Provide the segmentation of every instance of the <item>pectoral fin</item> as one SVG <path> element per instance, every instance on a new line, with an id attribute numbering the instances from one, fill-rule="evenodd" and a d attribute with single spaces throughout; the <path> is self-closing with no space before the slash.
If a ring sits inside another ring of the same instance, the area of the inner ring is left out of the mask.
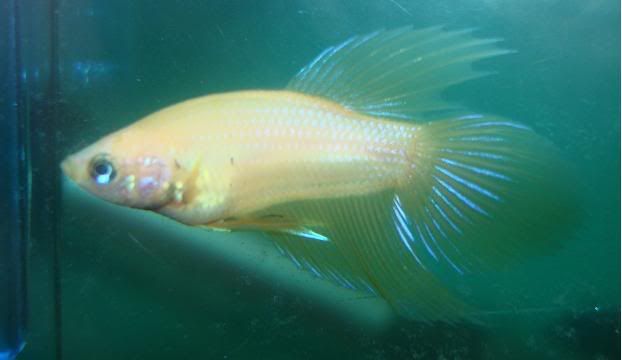
<path id="1" fill-rule="evenodd" d="M 271 214 L 257 217 L 241 218 L 230 218 L 211 223 L 206 226 L 211 229 L 220 231 L 243 230 L 252 230 L 263 231 L 268 233 L 283 234 L 287 234 L 307 239 L 322 241 L 329 241 L 328 237 L 312 229 L 301 224 L 295 220 L 282 215 Z"/>

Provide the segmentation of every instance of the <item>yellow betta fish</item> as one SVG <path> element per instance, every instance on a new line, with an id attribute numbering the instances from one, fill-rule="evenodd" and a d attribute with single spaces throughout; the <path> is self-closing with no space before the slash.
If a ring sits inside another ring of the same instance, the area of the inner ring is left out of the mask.
<path id="1" fill-rule="evenodd" d="M 509 52 L 496 47 L 497 40 L 473 38 L 470 31 L 446 31 L 438 27 L 420 30 L 407 27 L 353 37 L 339 45 L 328 48 L 304 68 L 281 91 L 242 91 L 201 97 L 170 106 L 105 137 L 62 161 L 62 169 L 69 178 L 91 193 L 116 204 L 153 211 L 189 225 L 225 230 L 254 230 L 269 233 L 278 247 L 300 267 L 345 287 L 381 296 L 404 316 L 427 320 L 455 321 L 472 313 L 457 289 L 457 279 L 475 271 L 496 269 L 526 255 L 542 253 L 556 246 L 557 229 L 566 227 L 570 195 L 563 185 L 569 183 L 559 171 L 555 148 L 525 125 L 499 117 L 472 113 L 442 100 L 440 94 L 447 87 L 484 74 L 472 69 L 472 62 Z"/>

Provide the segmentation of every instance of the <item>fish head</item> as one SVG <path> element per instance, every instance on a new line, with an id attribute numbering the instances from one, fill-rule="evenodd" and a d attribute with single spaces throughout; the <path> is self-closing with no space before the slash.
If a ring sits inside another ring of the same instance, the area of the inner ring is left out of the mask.
<path id="1" fill-rule="evenodd" d="M 145 138 L 139 134 L 128 130 L 122 130 L 107 136 L 75 153 L 68 156 L 62 161 L 61 166 L 63 173 L 82 188 L 96 196 L 116 204 L 131 207 L 145 209 L 156 209 L 165 205 L 173 199 L 173 191 L 172 180 L 174 165 L 174 159 L 166 159 L 158 149 L 153 148 L 145 149 Z"/>

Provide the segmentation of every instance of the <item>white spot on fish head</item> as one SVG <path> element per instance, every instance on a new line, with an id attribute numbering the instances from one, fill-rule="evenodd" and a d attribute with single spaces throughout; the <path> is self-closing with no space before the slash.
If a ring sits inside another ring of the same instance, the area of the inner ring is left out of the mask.
<path id="1" fill-rule="evenodd" d="M 159 185 L 159 181 L 155 178 L 152 176 L 145 176 L 147 177 L 140 178 L 138 182 L 138 189 L 140 192 L 142 197 L 146 197 L 150 196 L 153 192 L 157 190 Z"/>

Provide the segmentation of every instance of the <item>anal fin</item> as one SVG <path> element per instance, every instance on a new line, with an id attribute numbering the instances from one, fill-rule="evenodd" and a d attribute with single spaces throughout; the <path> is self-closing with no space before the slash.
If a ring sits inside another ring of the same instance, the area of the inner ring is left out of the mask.
<path id="1" fill-rule="evenodd" d="M 388 301 L 397 312 L 406 317 L 419 320 L 456 322 L 471 312 L 469 306 L 461 301 L 437 276 L 439 269 L 432 266 L 424 267 L 422 260 L 417 258 L 426 255 L 413 253 L 412 240 L 407 237 L 406 232 L 415 232 L 396 217 L 394 190 L 388 190 L 382 193 L 346 198 L 301 201 L 275 206 L 267 211 L 283 214 L 301 224 L 321 224 L 321 226 L 306 225 L 307 234 L 321 234 L 330 241 L 308 241 L 304 235 L 283 231 L 267 231 L 282 252 L 288 256 L 300 267 L 344 287 L 377 295 Z"/>

